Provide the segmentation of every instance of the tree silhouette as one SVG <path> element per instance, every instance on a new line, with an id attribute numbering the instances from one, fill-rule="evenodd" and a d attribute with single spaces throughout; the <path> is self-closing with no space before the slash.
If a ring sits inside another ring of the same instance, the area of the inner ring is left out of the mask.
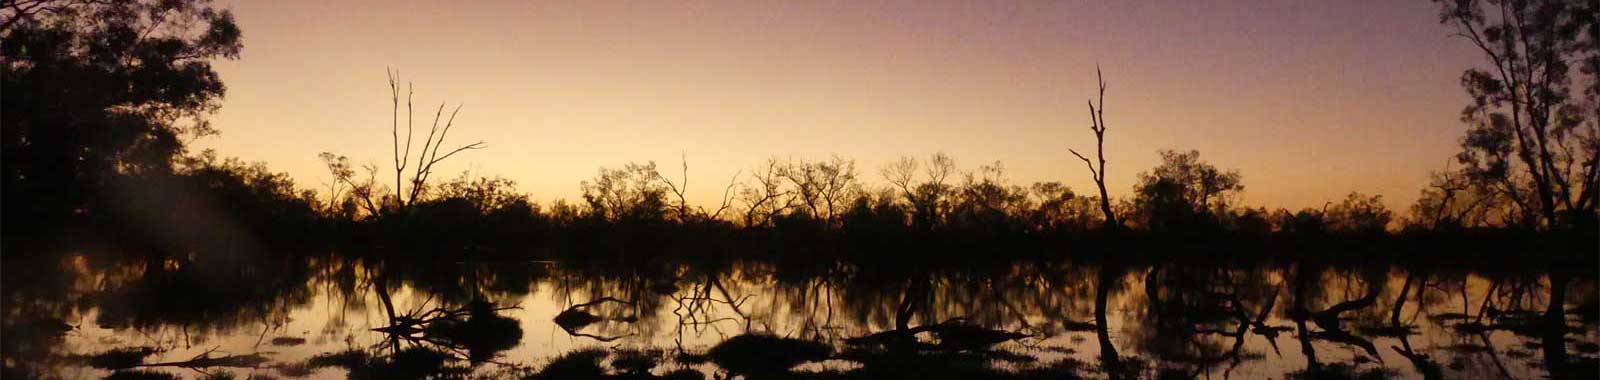
<path id="1" fill-rule="evenodd" d="M 356 182 L 356 173 L 348 157 L 326 152 L 318 154 L 334 180 L 329 186 L 328 200 L 323 208 L 329 216 L 340 217 L 344 219 L 354 219 L 357 215 L 357 208 L 369 216 L 379 214 L 382 210 L 382 190 L 377 180 L 377 166 L 369 164 L 362 167 L 367 174 L 366 179 Z"/>
<path id="2" fill-rule="evenodd" d="M 30 207 L 6 207 L 5 227 L 29 228 L 53 224 L 72 215 L 100 216 L 102 207 L 90 204 L 111 183 L 112 176 L 170 173 L 177 158 L 184 153 L 188 140 L 216 133 L 203 117 L 217 108 L 226 89 L 211 65 L 212 59 L 236 59 L 241 48 L 239 29 L 229 11 L 213 9 L 207 1 L 0 1 L 0 86 L 9 94 L 0 100 L 6 116 L 0 120 L 0 156 L 4 156 L 3 189 L 6 199 L 28 200 Z"/>
<path id="3" fill-rule="evenodd" d="M 1098 66 L 1096 68 L 1099 91 L 1099 106 L 1093 101 L 1088 102 L 1089 112 L 1092 123 L 1090 129 L 1094 132 L 1097 142 L 1097 154 L 1098 168 L 1086 157 L 1072 149 L 1068 150 L 1085 163 L 1091 173 L 1092 177 L 1100 192 L 1100 207 L 1104 217 L 1105 225 L 1110 228 L 1120 228 L 1121 224 L 1112 209 L 1105 183 L 1106 165 L 1103 149 L 1106 126 L 1103 118 L 1104 96 L 1106 86 Z"/>
<path id="4" fill-rule="evenodd" d="M 1467 39 L 1483 53 L 1490 70 L 1474 68 L 1463 73 L 1461 83 L 1473 100 L 1462 112 L 1462 120 L 1470 125 L 1457 158 L 1472 183 L 1488 192 L 1505 194 L 1510 206 L 1521 210 L 1521 223 L 1551 228 L 1574 223 L 1593 223 L 1600 194 L 1600 101 L 1600 46 L 1600 28 L 1594 19 L 1600 8 L 1592 2 L 1552 0 L 1528 1 L 1436 0 L 1441 7 L 1440 22 L 1458 28 L 1456 35 Z M 1575 64 L 1579 75 L 1572 75 Z"/>
<path id="5" fill-rule="evenodd" d="M 805 213 L 832 224 L 848 205 L 847 198 L 853 196 L 858 187 L 854 161 L 836 155 L 826 161 L 792 161 L 778 169 L 778 176 L 788 181 L 794 190 L 792 194 L 796 199 L 799 206 L 803 206 Z"/>
<path id="6" fill-rule="evenodd" d="M 975 172 L 964 173 L 965 178 L 956 195 L 950 216 L 952 224 L 962 228 L 987 230 L 991 232 L 1008 231 L 1021 226 L 1026 221 L 1025 217 L 1030 207 L 1027 188 L 1007 184 L 1003 164 L 996 162 L 990 165 L 983 165 Z"/>
<path id="7" fill-rule="evenodd" d="M 1498 206 L 1515 203 L 1505 198 L 1504 194 L 1493 192 L 1484 192 L 1482 187 L 1473 186 L 1469 178 L 1458 171 L 1445 170 L 1431 173 L 1428 186 L 1420 191 L 1418 199 L 1411 207 L 1406 227 L 1437 230 L 1457 229 L 1465 227 L 1483 227 L 1495 225 L 1516 225 L 1520 219 L 1520 211 Z"/>
<path id="8" fill-rule="evenodd" d="M 1388 225 L 1393 220 L 1393 214 L 1383 203 L 1381 194 L 1369 196 L 1356 192 L 1352 192 L 1340 203 L 1329 209 L 1326 216 L 1329 229 L 1339 233 L 1370 236 L 1385 233 Z"/>
<path id="9" fill-rule="evenodd" d="M 657 170 L 654 161 L 643 164 L 628 163 L 623 169 L 601 169 L 595 179 L 581 183 L 583 196 L 592 216 L 599 219 L 613 222 L 628 221 L 655 221 L 664 220 L 666 213 L 668 188 Z"/>
<path id="10" fill-rule="evenodd" d="M 785 212 L 793 206 L 790 191 L 784 185 L 784 179 L 781 175 L 783 164 L 774 158 L 767 160 L 764 166 L 751 171 L 751 184 L 740 189 L 739 198 L 744 204 L 743 223 L 745 227 L 760 227 L 769 225 L 773 217 Z"/>
<path id="11" fill-rule="evenodd" d="M 955 171 L 955 163 L 950 157 L 942 153 L 936 153 L 928 159 L 925 166 L 920 164 L 913 158 L 905 157 L 883 169 L 880 173 L 894 188 L 898 189 L 911 211 L 911 226 L 915 229 L 927 231 L 935 228 L 943 222 L 949 209 L 950 199 L 954 191 L 953 187 L 945 182 Z M 926 179 L 919 182 L 918 177 L 919 167 Z"/>
<path id="12" fill-rule="evenodd" d="M 408 112 L 404 145 L 400 140 L 398 119 L 399 101 L 399 74 L 396 70 L 390 72 L 388 81 L 392 96 L 392 121 L 393 157 L 395 176 L 395 187 L 392 201 L 400 208 L 415 203 L 426 190 L 427 181 L 432 174 L 435 165 L 458 153 L 485 147 L 484 142 L 480 141 L 456 147 L 447 151 L 441 156 L 440 151 L 457 115 L 461 108 L 461 104 L 454 108 L 441 129 L 440 123 L 445 103 L 440 104 L 414 164 L 410 163 L 414 130 L 412 97 L 414 93 L 409 82 L 407 86 L 406 108 Z M 409 166 L 412 170 L 408 189 L 402 185 L 402 178 Z"/>
<path id="13" fill-rule="evenodd" d="M 1187 227 L 1196 227 L 1202 224 L 1219 222 L 1219 216 L 1226 212 L 1230 197 L 1245 189 L 1241 183 L 1241 175 L 1235 170 L 1220 170 L 1201 159 L 1198 151 L 1192 150 L 1185 152 L 1161 150 L 1162 163 L 1150 171 L 1140 174 L 1140 181 L 1135 190 L 1137 213 L 1147 228 L 1159 230 Z"/>
<path id="14" fill-rule="evenodd" d="M 673 211 L 675 219 L 680 223 L 700 222 L 710 220 L 719 220 L 722 214 L 731 207 L 735 191 L 739 186 L 738 177 L 742 174 L 742 170 L 735 173 L 724 190 L 716 211 L 708 212 L 704 207 L 690 206 L 686 198 L 689 168 L 687 161 L 687 155 L 683 153 L 681 157 L 682 177 L 681 182 L 674 182 L 670 179 L 658 173 L 655 177 L 678 199 Z"/>
<path id="15" fill-rule="evenodd" d="M 1026 190 L 1033 208 L 1027 211 L 1028 226 L 1036 231 L 1052 231 L 1066 229 L 1080 229 L 1103 224 L 1103 221 L 1096 220 L 1099 210 L 1095 209 L 1097 202 L 1093 197 L 1080 197 L 1068 187 L 1058 182 L 1042 182 L 1033 184 Z"/>

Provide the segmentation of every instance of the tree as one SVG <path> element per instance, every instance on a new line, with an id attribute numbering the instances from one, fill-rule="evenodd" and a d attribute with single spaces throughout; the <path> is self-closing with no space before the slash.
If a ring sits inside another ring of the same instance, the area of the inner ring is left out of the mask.
<path id="1" fill-rule="evenodd" d="M 1098 209 L 1098 200 L 1094 197 L 1083 197 L 1076 194 L 1068 187 L 1058 182 L 1042 182 L 1031 185 L 1028 193 L 1035 206 L 1029 212 L 1029 225 L 1036 230 L 1053 231 L 1065 228 L 1081 230 L 1104 224 Z"/>
<path id="2" fill-rule="evenodd" d="M 51 224 L 71 215 L 97 215 L 101 207 L 90 204 L 118 175 L 171 174 L 175 160 L 184 153 L 188 140 L 216 133 L 203 117 L 217 109 L 226 90 L 210 63 L 215 59 L 236 59 L 241 48 L 241 33 L 229 11 L 213 9 L 207 0 L 144 1 L 35 1 L 0 1 L 0 85 L 9 95 L 0 98 L 6 116 L 0 120 L 0 153 L 4 159 L 3 190 L 8 199 L 28 199 L 30 207 L 7 207 L 5 224 L 7 228 Z"/>
<path id="3" fill-rule="evenodd" d="M 424 195 L 427 188 L 427 182 L 432 173 L 435 165 L 460 152 L 484 148 L 484 142 L 480 141 L 452 148 L 441 156 L 440 151 L 457 115 L 461 109 L 461 105 L 456 106 L 441 129 L 440 122 L 446 104 L 442 102 L 437 109 L 428 134 L 417 156 L 413 167 L 411 161 L 414 125 L 412 96 L 415 94 L 408 82 L 407 87 L 406 107 L 408 112 L 407 129 L 403 146 L 399 137 L 398 111 L 399 107 L 399 74 L 396 70 L 388 73 L 392 99 L 392 121 L 391 125 L 395 184 L 392 201 L 394 205 L 401 209 L 416 202 L 420 196 Z M 412 169 L 409 181 L 409 189 L 403 186 L 402 180 L 408 167 Z"/>
<path id="4" fill-rule="evenodd" d="M 484 177 L 473 178 L 464 172 L 456 178 L 439 185 L 437 191 L 437 199 L 452 199 L 461 200 L 477 209 L 481 214 L 488 214 L 498 210 L 510 208 L 524 208 L 533 209 L 532 203 L 525 194 L 516 191 L 516 185 L 514 181 L 499 177 L 490 178 Z"/>
<path id="5" fill-rule="evenodd" d="M 190 256 L 194 252 L 223 251 L 246 256 L 265 253 L 262 248 L 285 248 L 313 240 L 318 231 L 315 194 L 311 190 L 299 190 L 287 174 L 271 172 L 263 163 L 248 164 L 237 159 L 220 160 L 209 150 L 182 160 L 170 175 L 128 175 L 111 178 L 115 191 L 102 194 L 105 206 L 100 210 L 107 214 L 111 231 L 125 231 L 119 240 L 125 243 L 147 244 L 156 249 L 131 251 L 126 254 L 142 256 L 148 260 Z M 271 239 L 272 236 L 295 236 L 307 239 Z"/>
<path id="6" fill-rule="evenodd" d="M 630 221 L 659 221 L 665 219 L 667 206 L 666 195 L 668 191 L 653 161 L 643 165 L 632 163 L 627 164 L 623 169 L 611 169 L 601 168 L 595 180 L 581 182 L 582 194 L 592 216 L 609 222 Z"/>
<path id="7" fill-rule="evenodd" d="M 1022 187 L 1007 184 L 1003 165 L 998 161 L 990 165 L 980 166 L 979 171 L 966 173 L 964 182 L 957 193 L 951 212 L 952 223 L 969 228 L 1001 228 L 1008 229 L 1022 226 L 1030 209 L 1028 191 Z"/>
<path id="8" fill-rule="evenodd" d="M 1518 207 L 1519 203 L 1506 198 L 1503 193 L 1482 191 L 1481 187 L 1474 186 L 1467 177 L 1456 171 L 1446 170 L 1432 173 L 1429 185 L 1420 191 L 1418 199 L 1410 208 L 1410 215 L 1406 223 L 1408 228 L 1446 229 L 1495 225 L 1518 225 L 1522 221 L 1531 220 L 1535 211 Z"/>
<path id="9" fill-rule="evenodd" d="M 1326 226 L 1333 232 L 1354 235 L 1376 235 L 1385 233 L 1388 225 L 1393 218 L 1393 213 L 1383 204 L 1381 195 L 1367 196 L 1358 192 L 1352 192 L 1340 203 L 1329 209 L 1325 215 Z"/>
<path id="10" fill-rule="evenodd" d="M 924 231 L 933 229 L 945 220 L 955 188 L 945 182 L 955 171 L 955 163 L 951 158 L 943 153 L 936 153 L 928 159 L 924 168 L 912 157 L 905 157 L 883 169 L 880 174 L 893 186 L 900 191 L 911 211 L 911 224 L 913 228 Z M 919 182 L 917 178 L 920 167 L 926 179 Z"/>
<path id="11" fill-rule="evenodd" d="M 847 199 L 858 186 L 856 176 L 854 161 L 834 155 L 829 161 L 792 161 L 780 167 L 776 174 L 789 182 L 800 206 L 804 206 L 803 211 L 813 217 L 817 217 L 830 224 L 836 221 L 837 217 L 849 206 Z"/>
<path id="12" fill-rule="evenodd" d="M 1226 211 L 1229 197 L 1243 190 L 1240 174 L 1234 170 L 1221 170 L 1201 160 L 1197 150 L 1183 151 L 1161 150 L 1162 163 L 1151 171 L 1140 174 L 1140 181 L 1135 189 L 1136 199 L 1134 203 L 1143 222 L 1148 228 L 1161 229 L 1219 221 L 1216 217 Z"/>
<path id="13" fill-rule="evenodd" d="M 1105 184 L 1106 162 L 1103 149 L 1104 141 L 1104 133 L 1106 128 L 1103 116 L 1104 96 L 1106 86 L 1098 66 L 1097 67 L 1097 77 L 1099 89 L 1099 104 L 1098 109 L 1094 101 L 1087 102 L 1092 123 L 1090 129 L 1094 132 L 1097 142 L 1097 158 L 1099 166 L 1098 170 L 1091 161 L 1071 148 L 1069 151 L 1085 163 L 1088 167 L 1100 193 L 1100 207 L 1104 217 L 1105 225 L 1110 228 L 1120 228 L 1121 225 L 1111 207 Z"/>
<path id="14" fill-rule="evenodd" d="M 1469 125 L 1458 161 L 1466 166 L 1461 171 L 1481 192 L 1501 194 L 1519 209 L 1538 210 L 1520 223 L 1548 228 L 1594 220 L 1600 189 L 1600 106 L 1600 84 L 1595 80 L 1600 71 L 1600 27 L 1594 19 L 1600 8 L 1594 1 L 1550 0 L 1436 0 L 1441 7 L 1440 22 L 1455 27 L 1459 35 L 1481 50 L 1489 65 L 1488 70 L 1473 68 L 1463 73 L 1461 84 L 1474 101 L 1462 110 L 1462 120 Z"/>
<path id="15" fill-rule="evenodd" d="M 702 207 L 690 207 L 686 199 L 688 179 L 688 167 L 686 154 L 681 156 L 682 178 L 681 182 L 674 182 L 664 176 L 657 177 L 677 199 L 677 204 L 674 210 L 675 218 L 681 223 L 697 220 L 703 221 L 720 219 L 722 214 L 730 207 L 735 189 L 739 187 L 738 178 L 741 172 L 736 172 L 725 188 L 718 209 L 714 212 L 708 212 Z"/>
<path id="16" fill-rule="evenodd" d="M 751 179 L 753 183 L 740 189 L 739 198 L 744 204 L 744 211 L 743 222 L 745 227 L 768 226 L 774 217 L 783 213 L 793 206 L 793 198 L 790 191 L 784 185 L 785 181 L 781 174 L 784 165 L 774 158 L 767 161 L 764 168 L 758 168 L 751 171 Z"/>
<path id="17" fill-rule="evenodd" d="M 329 186 L 328 200 L 324 206 L 325 214 L 351 219 L 357 218 L 359 210 L 367 216 L 378 215 L 381 211 L 381 200 L 385 195 L 377 179 L 378 168 L 374 165 L 366 165 L 362 167 L 367 174 L 366 178 L 358 182 L 354 168 L 347 157 L 324 152 L 318 155 L 326 166 L 334 181 Z"/>
<path id="18" fill-rule="evenodd" d="M 1277 209 L 1271 216 L 1272 224 L 1276 226 L 1276 231 L 1284 234 L 1319 235 L 1327 232 L 1326 221 L 1326 204 L 1323 209 L 1305 208 L 1297 212 L 1291 212 L 1286 209 Z"/>

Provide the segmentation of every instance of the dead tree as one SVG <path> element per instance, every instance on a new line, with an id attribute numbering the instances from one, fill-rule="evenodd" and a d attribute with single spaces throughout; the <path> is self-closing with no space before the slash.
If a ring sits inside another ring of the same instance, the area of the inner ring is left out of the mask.
<path id="1" fill-rule="evenodd" d="M 403 147 L 399 138 L 398 111 L 399 106 L 398 87 L 399 77 L 398 70 L 393 70 L 388 73 L 392 97 L 392 119 L 391 128 L 395 177 L 394 201 L 396 206 L 402 208 L 415 202 L 424 192 L 428 178 L 432 173 L 435 165 L 462 151 L 480 149 L 486 146 L 480 141 L 450 149 L 440 156 L 440 151 L 457 115 L 461 108 L 461 104 L 454 108 L 451 115 L 441 128 L 440 123 L 446 104 L 442 102 L 437 110 L 428 134 L 413 166 L 411 162 L 414 129 L 412 97 L 414 93 L 409 82 L 406 106 L 408 112 L 406 137 Z M 412 169 L 409 190 L 404 189 L 402 180 L 408 167 Z"/>
<path id="2" fill-rule="evenodd" d="M 1097 65 L 1097 76 L 1099 92 L 1098 102 L 1099 106 L 1093 101 L 1088 102 L 1088 106 L 1092 124 L 1090 130 L 1094 132 L 1097 142 L 1097 155 L 1098 167 L 1083 155 L 1071 149 L 1068 150 L 1083 161 L 1090 170 L 1092 177 L 1098 188 L 1100 196 L 1100 207 L 1105 219 L 1105 225 L 1110 228 L 1121 227 L 1110 205 L 1108 194 L 1105 183 L 1106 165 L 1103 148 L 1104 142 L 1104 133 L 1106 128 L 1103 117 L 1104 97 L 1106 85 Z"/>
<path id="3" fill-rule="evenodd" d="M 734 192 L 739 185 L 738 178 L 743 172 L 738 170 L 730 180 L 721 198 L 721 202 L 715 212 L 709 212 L 703 207 L 698 207 L 691 208 L 687 202 L 686 195 L 688 180 L 688 168 L 686 154 L 681 155 L 682 181 L 676 183 L 664 176 L 657 176 L 659 180 L 667 186 L 667 190 L 677 197 L 676 214 L 677 218 L 680 223 L 688 222 L 692 219 L 705 220 L 719 220 L 722 214 L 730 208 Z"/>
<path id="4" fill-rule="evenodd" d="M 830 224 L 834 222 L 839 213 L 839 209 L 844 207 L 845 200 L 856 187 L 856 177 L 854 161 L 834 155 L 831 160 L 823 161 L 792 160 L 780 168 L 778 176 L 788 180 L 794 189 L 796 198 L 809 214 Z"/>
<path id="5" fill-rule="evenodd" d="M 701 213 L 706 215 L 709 220 L 722 220 L 722 214 L 732 207 L 737 188 L 739 188 L 739 178 L 742 173 L 742 170 L 736 172 L 730 179 L 728 184 L 725 188 L 719 206 L 714 213 L 706 213 L 702 208 Z"/>
<path id="6" fill-rule="evenodd" d="M 678 203 L 676 212 L 679 222 L 686 222 L 690 216 L 690 210 L 686 200 L 686 193 L 688 181 L 688 169 L 686 153 L 682 153 L 681 158 L 682 176 L 682 180 L 681 184 L 675 183 L 663 175 L 659 178 L 678 199 Z"/>
<path id="7" fill-rule="evenodd" d="M 749 186 L 743 187 L 739 192 L 741 200 L 745 203 L 744 226 L 749 227 L 765 226 L 771 221 L 773 217 L 787 210 L 793 206 L 793 198 L 790 191 L 784 187 L 785 179 L 780 175 L 784 171 L 783 164 L 771 157 L 767 162 L 765 167 L 752 170 L 751 177 L 754 182 Z"/>

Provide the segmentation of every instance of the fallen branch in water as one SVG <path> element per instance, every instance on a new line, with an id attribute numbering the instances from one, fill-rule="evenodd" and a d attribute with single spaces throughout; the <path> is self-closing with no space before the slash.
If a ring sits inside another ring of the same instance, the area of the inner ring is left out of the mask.
<path id="1" fill-rule="evenodd" d="M 591 338 L 603 342 L 610 342 L 631 335 L 627 334 L 615 336 L 602 336 L 578 332 L 577 330 L 600 321 L 609 320 L 586 311 L 591 307 L 609 302 L 631 305 L 635 305 L 634 302 L 614 298 L 609 296 L 593 300 L 589 302 L 573 305 L 560 313 L 552 320 L 571 336 Z M 638 317 L 631 317 L 614 318 L 608 319 L 617 321 L 632 322 Z"/>
<path id="2" fill-rule="evenodd" d="M 212 358 L 211 353 L 217 351 L 215 347 L 188 360 L 182 361 L 140 364 L 134 367 L 173 367 L 194 369 L 220 367 L 231 368 L 256 368 L 271 360 L 257 353 L 241 355 L 228 355 Z"/>
<path id="3" fill-rule="evenodd" d="M 392 318 L 389 326 L 374 328 L 370 330 L 392 334 L 408 335 L 423 331 L 427 325 L 445 320 L 458 321 L 463 317 L 472 313 L 471 307 L 465 307 L 455 310 L 436 308 L 419 314 L 415 316 L 399 316 Z M 510 306 L 487 309 L 495 313 L 507 310 L 520 310 L 520 307 Z"/>
<path id="4" fill-rule="evenodd" d="M 927 332 L 932 333 L 939 337 L 938 348 L 950 350 L 981 350 L 996 344 L 1034 336 L 1018 332 L 985 328 L 967 322 L 965 318 L 957 317 L 935 324 L 892 330 L 871 334 L 866 336 L 846 339 L 847 343 L 854 345 L 881 345 L 910 344 L 931 347 L 916 340 L 915 335 Z"/>

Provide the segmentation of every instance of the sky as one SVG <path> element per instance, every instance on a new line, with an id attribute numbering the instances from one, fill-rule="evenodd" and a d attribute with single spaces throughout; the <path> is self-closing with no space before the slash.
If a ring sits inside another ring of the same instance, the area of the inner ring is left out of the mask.
<path id="1" fill-rule="evenodd" d="M 1452 28 L 1437 23 L 1437 6 L 1428 1 L 1052 1 L 1028 2 L 862 1 L 476 1 L 472 2 L 306 1 L 218 1 L 233 12 L 244 33 L 241 57 L 215 65 L 228 89 L 221 108 L 210 120 L 222 132 L 195 145 L 290 173 L 302 187 L 325 188 L 330 179 L 317 155 L 328 151 L 391 170 L 390 101 L 385 69 L 394 68 L 415 88 L 418 119 L 427 120 L 440 102 L 463 106 L 446 146 L 483 140 L 488 148 L 459 154 L 436 168 L 435 179 L 462 174 L 508 177 L 536 201 L 580 200 L 580 182 L 594 177 L 599 168 L 653 160 L 676 180 L 680 157 L 688 157 L 690 202 L 714 205 L 735 172 L 748 172 L 769 158 L 822 159 L 835 155 L 855 159 L 861 179 L 881 185 L 879 170 L 898 157 L 947 153 L 964 169 L 1002 161 L 1011 182 L 1061 181 L 1082 194 L 1095 192 L 1088 171 L 1067 149 L 1090 152 L 1095 144 L 1085 101 L 1095 96 L 1096 66 L 1105 74 L 1107 184 L 1113 198 L 1130 194 L 1139 173 L 1157 165 L 1159 149 L 1197 149 L 1208 163 L 1242 172 L 1244 205 L 1289 208 L 1318 207 L 1353 191 L 1382 195 L 1392 208 L 1404 210 L 1426 184 L 1429 172 L 1446 168 L 1464 129 L 1458 113 L 1469 100 L 1458 84 L 1461 72 L 1482 61 L 1467 41 L 1450 37 Z"/>

